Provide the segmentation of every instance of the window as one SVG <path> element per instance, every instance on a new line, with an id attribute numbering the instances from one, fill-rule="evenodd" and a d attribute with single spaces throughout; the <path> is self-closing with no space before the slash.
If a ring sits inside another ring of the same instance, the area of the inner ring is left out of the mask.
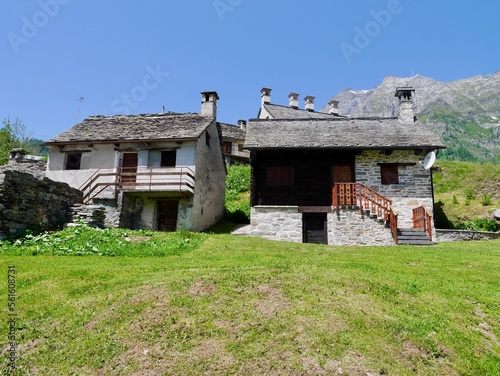
<path id="1" fill-rule="evenodd" d="M 294 170 L 293 166 L 271 166 L 267 167 L 266 174 L 266 185 L 294 185 Z"/>
<path id="2" fill-rule="evenodd" d="M 67 153 L 66 160 L 66 167 L 65 165 L 66 170 L 79 170 L 81 167 L 81 163 L 82 153 L 80 152 L 73 152 L 71 153 Z"/>
<path id="3" fill-rule="evenodd" d="M 225 155 L 226 154 L 232 154 L 232 143 L 227 141 L 224 141 L 223 146 Z"/>
<path id="4" fill-rule="evenodd" d="M 399 180 L 398 165 L 396 164 L 382 164 L 380 165 L 381 173 L 381 183 L 384 185 L 395 184 L 399 184 Z"/>
<path id="5" fill-rule="evenodd" d="M 243 146 L 245 145 L 241 144 L 238 144 L 238 151 L 241 152 L 243 151 Z"/>
<path id="6" fill-rule="evenodd" d="M 176 165 L 176 151 L 174 150 L 172 151 L 162 151 L 161 154 L 161 167 L 175 167 Z"/>

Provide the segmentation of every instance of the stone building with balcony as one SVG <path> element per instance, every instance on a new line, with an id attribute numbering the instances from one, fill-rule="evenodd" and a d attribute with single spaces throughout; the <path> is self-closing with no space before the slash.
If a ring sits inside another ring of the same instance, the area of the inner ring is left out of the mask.
<path id="1" fill-rule="evenodd" d="M 187 230 L 202 231 L 222 218 L 224 209 L 224 191 L 226 170 L 222 150 L 221 128 L 217 120 L 217 102 L 219 98 L 216 92 L 202 92 L 201 113 L 170 113 L 105 116 L 92 116 L 45 143 L 49 150 L 49 157 L 46 174 L 50 179 L 67 183 L 83 192 L 85 203 L 100 204 L 106 206 L 106 222 L 107 226 L 166 231 Z"/>
<path id="2" fill-rule="evenodd" d="M 261 92 L 261 106 L 257 119 L 249 119 L 244 147 L 250 151 L 251 179 L 251 235 L 277 240 L 338 245 L 429 244 L 435 230 L 432 223 L 433 207 L 432 172 L 424 162 L 425 156 L 445 147 L 432 132 L 416 120 L 414 114 L 414 88 L 395 88 L 400 114 L 393 118 L 348 118 L 339 114 L 337 100 L 330 101 L 328 113 L 314 111 L 314 97 L 306 96 L 304 109 L 299 109 L 297 92 L 289 94 L 289 106 L 271 104 L 271 89 L 263 88 Z"/>

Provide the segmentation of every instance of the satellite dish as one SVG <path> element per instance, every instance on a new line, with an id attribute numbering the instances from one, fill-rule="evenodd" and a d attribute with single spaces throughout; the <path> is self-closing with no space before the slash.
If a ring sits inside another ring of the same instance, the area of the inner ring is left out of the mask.
<path id="1" fill-rule="evenodd" d="M 426 156 L 423 161 L 423 165 L 426 170 L 430 169 L 434 164 L 436 160 L 436 153 L 432 151 L 431 150 Z"/>

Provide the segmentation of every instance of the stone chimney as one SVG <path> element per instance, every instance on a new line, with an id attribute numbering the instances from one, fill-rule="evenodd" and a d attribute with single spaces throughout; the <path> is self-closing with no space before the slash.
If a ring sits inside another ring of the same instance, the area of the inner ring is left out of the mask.
<path id="1" fill-rule="evenodd" d="M 22 160 L 25 158 L 26 152 L 24 149 L 20 148 L 14 148 L 16 149 L 12 149 L 9 154 L 9 164 L 11 164 Z"/>
<path id="2" fill-rule="evenodd" d="M 247 123 L 245 120 L 240 120 L 242 119 L 238 120 L 238 126 L 241 130 L 246 131 Z"/>
<path id="3" fill-rule="evenodd" d="M 329 114 L 334 115 L 338 115 L 340 114 L 339 107 L 339 101 L 337 100 L 331 99 L 328 104 L 329 108 Z"/>
<path id="4" fill-rule="evenodd" d="M 289 107 L 296 109 L 298 109 L 298 100 L 299 94 L 297 93 L 291 92 L 288 97 L 289 99 Z"/>
<path id="5" fill-rule="evenodd" d="M 272 89 L 264 87 L 264 88 L 261 89 L 261 104 L 262 106 L 265 104 L 270 104 L 271 98 L 271 93 Z"/>
<path id="6" fill-rule="evenodd" d="M 415 89 L 412 87 L 397 87 L 395 95 L 398 99 L 399 103 L 399 110 L 398 117 L 402 122 L 407 123 L 415 123 L 414 104 L 414 95 Z"/>
<path id="7" fill-rule="evenodd" d="M 216 118 L 217 116 L 217 100 L 219 100 L 219 97 L 216 91 L 205 91 L 201 92 L 202 96 L 201 111 L 201 115 L 206 116 L 208 116 Z"/>
<path id="8" fill-rule="evenodd" d="M 309 111 L 310 112 L 314 112 L 314 103 L 315 97 L 309 95 L 304 98 L 305 102 L 305 110 Z"/>

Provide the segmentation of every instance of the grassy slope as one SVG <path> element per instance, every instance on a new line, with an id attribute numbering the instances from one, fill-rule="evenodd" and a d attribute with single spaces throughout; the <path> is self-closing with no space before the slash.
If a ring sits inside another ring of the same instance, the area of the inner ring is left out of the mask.
<path id="1" fill-rule="evenodd" d="M 494 375 L 500 367 L 500 295 L 499 290 L 500 242 L 451 243 L 430 247 L 360 247 L 340 248 L 315 245 L 284 243 L 225 235 L 202 235 L 205 240 L 199 248 L 177 253 L 165 252 L 163 257 L 106 257 L 2 256 L 0 270 L 7 271 L 7 265 L 16 265 L 18 272 L 17 288 L 19 319 L 19 375 L 114 374 L 246 374 L 294 374 L 298 375 L 343 374 L 440 375 L 444 374 Z M 161 235 L 128 245 L 148 252 L 150 242 L 160 244 Z M 7 339 L 5 318 L 1 323 L 0 338 Z M 0 284 L 0 296 L 6 296 L 6 284 Z"/>
<path id="2" fill-rule="evenodd" d="M 492 210 L 496 208 L 500 208 L 500 164 L 481 164 L 466 162 L 441 161 L 437 162 L 438 171 L 433 174 L 434 180 L 435 202 L 439 207 L 442 207 L 447 217 L 455 226 L 461 222 L 475 219 L 488 217 Z M 491 197 L 491 205 L 483 205 L 483 200 L 485 195 Z M 473 191 L 476 198 L 467 200 L 467 191 Z"/>

